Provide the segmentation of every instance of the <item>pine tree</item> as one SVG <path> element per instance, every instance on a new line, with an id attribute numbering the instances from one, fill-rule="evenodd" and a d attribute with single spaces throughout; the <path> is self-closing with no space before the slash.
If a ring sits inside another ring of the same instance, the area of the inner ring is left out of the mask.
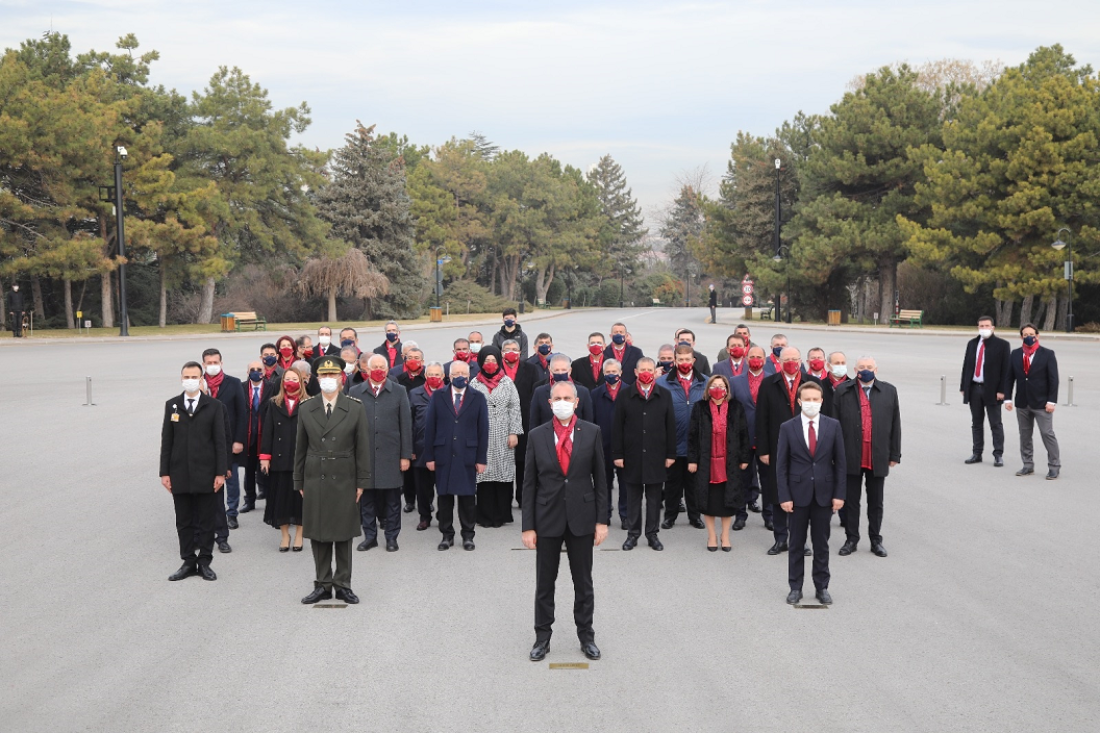
<path id="1" fill-rule="evenodd" d="M 627 186 L 626 177 L 620 165 L 609 155 L 605 155 L 587 174 L 587 180 L 594 188 L 605 220 L 599 234 L 599 249 L 607 255 L 597 266 L 597 274 L 605 276 L 616 271 L 620 277 L 633 272 L 642 249 L 641 241 L 647 233 L 638 203 Z"/>

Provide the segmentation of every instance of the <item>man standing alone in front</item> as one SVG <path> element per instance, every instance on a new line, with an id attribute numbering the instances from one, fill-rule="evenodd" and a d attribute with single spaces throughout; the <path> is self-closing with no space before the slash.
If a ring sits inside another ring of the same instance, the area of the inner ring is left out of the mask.
<path id="1" fill-rule="evenodd" d="M 1002 404 L 1005 398 L 1004 385 L 1008 381 L 1010 348 L 1007 341 L 994 335 L 993 319 L 988 316 L 980 316 L 977 323 L 979 334 L 968 342 L 965 354 L 960 387 L 964 404 L 969 404 L 972 417 L 973 448 L 971 457 L 964 461 L 968 464 L 981 463 L 984 446 L 984 420 L 988 417 L 993 445 L 994 467 L 1003 467 L 1004 434 L 1001 411 Z"/>
<path id="2" fill-rule="evenodd" d="M 542 661 L 548 652 L 555 612 L 554 593 L 563 543 L 566 549 L 575 592 L 574 616 L 582 651 L 588 659 L 598 660 L 602 655 L 593 640 L 594 593 L 592 577 L 593 551 L 607 536 L 608 526 L 604 522 L 609 512 L 602 441 L 599 426 L 577 419 L 575 414 L 578 402 L 575 386 L 569 382 L 556 382 L 551 390 L 550 403 L 555 419 L 534 429 L 528 440 L 523 496 L 527 497 L 522 506 L 522 541 L 526 548 L 536 550 L 537 580 L 535 610 L 536 641 L 530 653 L 531 661 Z"/>

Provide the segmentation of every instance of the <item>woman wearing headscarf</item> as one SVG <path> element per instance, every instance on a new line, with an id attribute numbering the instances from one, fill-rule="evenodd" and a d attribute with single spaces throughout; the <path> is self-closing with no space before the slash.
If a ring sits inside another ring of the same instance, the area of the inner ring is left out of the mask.
<path id="1" fill-rule="evenodd" d="M 297 435 L 298 407 L 306 396 L 306 385 L 310 376 L 305 372 L 291 366 L 283 373 L 278 393 L 267 402 L 261 432 L 260 468 L 268 477 L 268 495 L 264 515 L 264 522 L 280 529 L 282 534 L 279 552 L 301 551 L 303 539 L 301 528 L 303 512 L 303 499 L 300 493 L 294 490 L 293 477 L 293 468 Z M 296 540 L 291 548 L 290 524 L 298 527 Z"/>
<path id="2" fill-rule="evenodd" d="M 518 443 L 518 437 L 523 431 L 519 395 L 514 383 L 503 371 L 501 351 L 495 346 L 483 345 L 477 355 L 478 375 L 470 381 L 470 386 L 485 395 L 488 404 L 489 434 L 487 471 L 477 475 L 477 523 L 485 527 L 499 527 L 511 522 L 512 487 L 515 475 L 515 449 Z"/>
<path id="3" fill-rule="evenodd" d="M 720 518 L 721 532 L 721 547 L 724 552 L 732 551 L 729 534 L 733 516 L 745 500 L 745 488 L 742 484 L 742 472 L 748 465 L 751 455 L 751 442 L 744 410 L 738 400 L 732 399 L 730 385 L 726 377 L 717 374 L 710 377 L 705 386 L 705 399 L 696 402 L 692 409 L 688 440 L 688 471 L 695 476 L 696 503 L 701 509 L 708 534 L 707 550 L 717 552 L 719 539 L 716 535 L 715 518 Z"/>

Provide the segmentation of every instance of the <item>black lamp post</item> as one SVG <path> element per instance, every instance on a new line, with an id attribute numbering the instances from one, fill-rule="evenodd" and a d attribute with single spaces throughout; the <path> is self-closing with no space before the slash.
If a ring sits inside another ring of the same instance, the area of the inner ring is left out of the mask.
<path id="1" fill-rule="evenodd" d="M 781 164 L 781 160 L 777 157 L 774 162 L 776 172 L 775 187 L 775 212 L 774 235 L 775 254 L 774 260 L 779 261 L 781 257 L 780 231 L 781 221 L 780 176 Z M 774 320 L 779 323 L 782 319 L 781 312 L 781 297 L 777 297 L 776 310 Z M 788 310 L 790 306 L 789 301 L 789 275 L 788 278 Z"/>
<path id="2" fill-rule="evenodd" d="M 625 273 L 622 260 L 619 260 L 620 282 L 620 308 L 625 308 Z"/>
<path id="3" fill-rule="evenodd" d="M 1074 325 L 1073 302 L 1074 293 L 1073 286 L 1073 267 L 1072 246 L 1071 242 L 1063 241 L 1060 236 L 1063 231 L 1068 235 L 1073 233 L 1068 228 L 1060 228 L 1056 233 L 1056 241 L 1051 245 L 1057 252 L 1067 247 L 1067 258 L 1064 264 L 1064 276 L 1068 284 L 1068 308 L 1066 324 L 1066 332 L 1070 333 L 1074 332 Z"/>
<path id="4" fill-rule="evenodd" d="M 436 282 L 435 286 L 436 302 L 436 309 L 441 308 L 442 281 L 441 268 L 442 265 L 451 260 L 451 258 L 447 256 L 441 256 L 440 252 L 438 249 L 435 254 L 436 264 Z"/>
<path id="5" fill-rule="evenodd" d="M 784 245 L 780 245 L 773 259 L 777 263 L 786 259 L 785 268 L 787 279 L 787 292 L 788 304 L 786 321 L 789 325 L 792 321 L 791 310 L 791 292 L 790 263 L 789 256 L 790 252 L 788 247 Z M 777 312 L 776 322 L 782 319 Z M 782 254 L 785 250 L 788 257 L 784 258 Z"/>
<path id="6" fill-rule="evenodd" d="M 124 146 L 117 146 L 114 167 L 114 187 L 100 186 L 100 200 L 113 202 L 115 210 L 116 224 L 116 236 L 118 245 L 119 269 L 119 294 L 120 336 L 128 337 L 128 315 L 126 281 L 126 267 L 124 261 L 126 256 L 123 214 L 122 179 L 122 161 L 128 157 L 128 152 Z"/>

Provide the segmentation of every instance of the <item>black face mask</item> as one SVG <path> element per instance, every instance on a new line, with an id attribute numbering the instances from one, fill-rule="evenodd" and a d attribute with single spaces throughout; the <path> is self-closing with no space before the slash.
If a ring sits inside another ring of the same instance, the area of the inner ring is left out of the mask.
<path id="1" fill-rule="evenodd" d="M 277 357 L 273 355 L 269 355 L 262 358 L 263 363 L 268 367 L 274 366 L 277 362 Z"/>
<path id="2" fill-rule="evenodd" d="M 249 380 L 255 383 L 259 383 L 263 378 L 263 372 L 256 370 L 250 370 L 249 373 Z"/>

